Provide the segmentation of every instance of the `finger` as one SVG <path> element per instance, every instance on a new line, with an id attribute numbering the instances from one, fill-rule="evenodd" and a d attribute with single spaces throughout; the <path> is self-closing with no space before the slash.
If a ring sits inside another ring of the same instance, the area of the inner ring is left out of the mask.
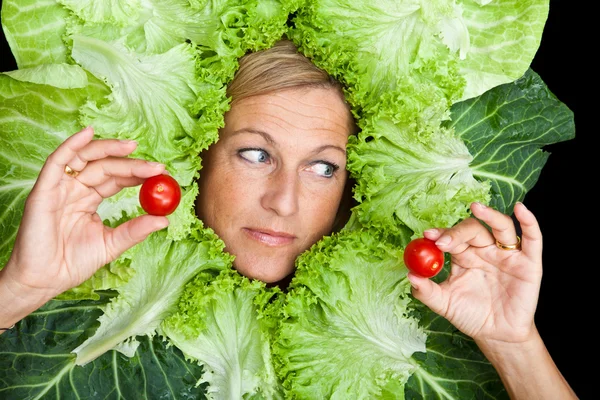
<path id="1" fill-rule="evenodd" d="M 542 261 L 542 252 L 543 246 L 542 233 L 538 222 L 533 213 L 525 207 L 525 205 L 520 202 L 516 202 L 514 209 L 514 214 L 518 221 L 521 228 L 522 238 L 522 252 L 541 266 Z"/>
<path id="2" fill-rule="evenodd" d="M 88 162 L 109 157 L 124 157 L 132 153 L 137 146 L 137 142 L 132 140 L 102 139 L 98 140 L 94 140 L 89 143 L 74 155 L 72 159 L 68 161 L 67 165 L 73 169 L 79 171 L 83 170 L 86 166 Z"/>
<path id="3" fill-rule="evenodd" d="M 492 208 L 479 203 L 475 202 L 471 204 L 471 210 L 474 216 L 487 224 L 492 230 L 492 234 L 495 239 L 501 243 L 508 245 L 513 245 L 518 242 L 516 230 L 514 222 L 511 217 Z"/>
<path id="4" fill-rule="evenodd" d="M 90 126 L 72 135 L 63 142 L 54 152 L 49 155 L 40 172 L 36 185 L 40 189 L 45 190 L 50 189 L 57 185 L 65 175 L 64 170 L 66 164 L 73 158 L 75 154 L 89 143 L 92 139 L 94 135 L 94 131 Z"/>
<path id="5" fill-rule="evenodd" d="M 440 250 L 453 254 L 459 254 L 465 251 L 469 246 L 480 247 L 488 246 L 494 242 L 492 235 L 486 227 L 481 222 L 474 218 L 467 218 L 451 228 L 447 229 L 437 229 L 441 232 L 435 243 Z"/>
<path id="6" fill-rule="evenodd" d="M 143 183 L 146 178 L 132 177 L 112 177 L 106 181 L 101 184 L 94 187 L 97 193 L 103 198 L 107 198 L 112 196 L 118 193 L 124 188 L 137 186 Z"/>
<path id="7" fill-rule="evenodd" d="M 428 229 L 423 232 L 423 236 L 428 239 L 435 241 L 437 241 L 439 238 L 445 231 L 444 229 L 432 228 Z"/>
<path id="8" fill-rule="evenodd" d="M 147 178 L 161 174 L 165 171 L 165 165 L 160 163 L 146 161 L 141 159 L 129 158 L 109 157 L 103 159 L 89 162 L 85 169 L 78 175 L 77 179 L 84 184 L 90 187 L 98 186 L 102 184 L 113 177 L 117 177 L 130 178 L 128 177 Z"/>
<path id="9" fill-rule="evenodd" d="M 440 286 L 435 282 L 430 279 L 409 273 L 408 273 L 406 278 L 410 281 L 412 288 L 412 295 L 428 307 L 437 314 L 444 315 L 444 308 L 445 310 L 443 293 Z"/>
<path id="10" fill-rule="evenodd" d="M 112 261 L 121 255 L 123 252 L 146 239 L 151 233 L 167 227 L 169 223 L 168 218 L 161 216 L 153 216 L 145 214 L 132 219 L 109 231 L 106 240 L 108 258 L 107 262 Z"/>

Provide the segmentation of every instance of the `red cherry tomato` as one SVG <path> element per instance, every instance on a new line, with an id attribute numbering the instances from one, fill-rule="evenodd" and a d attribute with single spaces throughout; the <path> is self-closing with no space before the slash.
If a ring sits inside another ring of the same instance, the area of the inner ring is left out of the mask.
<path id="1" fill-rule="evenodd" d="M 439 249 L 432 240 L 423 237 L 414 239 L 406 246 L 403 257 L 406 267 L 413 273 L 420 276 L 430 278 L 438 274 L 444 266 L 444 252 Z"/>
<path id="2" fill-rule="evenodd" d="M 165 216 L 173 213 L 179 204 L 181 197 L 181 190 L 179 184 L 175 179 L 168 175 L 161 174 L 146 179 L 142 185 L 139 194 L 139 200 L 142 207 L 148 214 L 153 215 Z"/>

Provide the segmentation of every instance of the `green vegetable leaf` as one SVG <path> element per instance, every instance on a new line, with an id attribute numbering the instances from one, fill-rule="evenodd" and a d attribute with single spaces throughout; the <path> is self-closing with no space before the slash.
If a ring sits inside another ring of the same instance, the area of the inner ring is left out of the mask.
<path id="1" fill-rule="evenodd" d="M 469 166 L 475 179 L 491 183 L 491 206 L 503 212 L 511 214 L 515 202 L 522 201 L 526 194 L 535 184 L 550 154 L 544 150 L 543 146 L 575 138 L 574 113 L 554 96 L 536 72 L 529 70 L 520 79 L 493 89 L 479 97 L 455 104 L 451 110 L 452 120 L 448 124 L 465 143 L 473 157 Z"/>
<path id="2" fill-rule="evenodd" d="M 4 74 L 11 76 L 13 79 L 26 82 L 51 85 L 58 88 L 69 89 L 85 88 L 88 84 L 88 77 L 86 73 L 80 66 L 63 63 L 57 63 L 53 64 L 42 64 L 34 67 L 26 68 L 22 68 L 12 71 L 4 72 Z"/>
<path id="3" fill-rule="evenodd" d="M 20 69 L 44 64 L 68 62 L 67 50 L 63 40 L 70 12 L 62 7 L 58 0 L 2 0 L 1 17 L 3 31 L 17 65 Z"/>
<path id="4" fill-rule="evenodd" d="M 442 31 L 443 40 L 452 48 L 452 38 L 448 34 L 448 29 L 452 30 L 455 23 L 464 23 L 463 29 L 468 29 L 469 42 L 467 55 L 460 63 L 460 72 L 466 79 L 467 84 L 461 100 L 469 99 L 483 94 L 492 88 L 518 79 L 527 71 L 540 44 L 549 9 L 549 0 L 541 0 L 524 1 L 518 0 L 504 0 L 499 2 L 487 0 L 458 0 L 463 12 L 444 24 Z"/>
<path id="5" fill-rule="evenodd" d="M 104 293 L 98 301 L 61 301 L 53 300 L 24 319 L 12 330 L 0 335 L 0 397 L 4 400 L 16 400 L 45 398 L 64 399 L 87 398 L 165 399 L 203 399 L 205 387 L 195 385 L 202 373 L 201 367 L 187 362 L 181 352 L 174 347 L 168 345 L 157 336 L 152 339 L 146 337 L 140 339 L 141 343 L 133 356 L 129 358 L 116 351 L 110 351 L 83 367 L 75 364 L 75 355 L 70 351 L 83 341 L 88 334 L 97 327 L 97 319 L 102 313 L 101 308 L 107 305 L 112 297 L 111 293 Z"/>
<path id="6" fill-rule="evenodd" d="M 420 134 L 409 125 L 394 122 L 390 117 L 372 118 L 358 136 L 350 138 L 348 148 L 348 168 L 357 182 L 353 195 L 360 204 L 352 210 L 363 225 L 384 229 L 389 233 L 401 231 L 403 225 L 409 227 L 417 237 L 426 229 L 434 227 L 448 227 L 469 215 L 469 204 L 474 201 L 488 203 L 490 184 L 476 180 L 469 166 L 473 158 L 462 140 L 450 129 L 439 128 L 428 135 Z"/>
<path id="7" fill-rule="evenodd" d="M 404 108 L 403 104 L 391 101 L 394 92 L 408 91 L 424 94 L 422 110 L 445 99 L 451 103 L 477 96 L 500 84 L 510 82 L 520 77 L 528 68 L 539 46 L 548 11 L 548 0 L 523 2 L 516 0 L 499 2 L 462 0 L 440 0 L 420 2 L 410 0 L 373 2 L 366 0 L 309 0 L 299 10 L 295 18 L 291 36 L 305 54 L 330 73 L 348 84 L 351 103 L 367 110 L 383 106 Z"/>
<path id="8" fill-rule="evenodd" d="M 402 1 L 382 1 L 374 3 L 367 0 L 310 0 L 298 11 L 293 20 L 294 25 L 290 32 L 290 36 L 304 54 L 311 58 L 315 63 L 346 84 L 348 99 L 359 116 L 372 114 L 383 108 L 393 108 L 398 113 L 417 120 L 425 120 L 422 114 L 429 115 L 428 108 L 448 108 L 452 101 L 460 98 L 465 84 L 458 71 L 458 55 L 450 50 L 439 38 L 441 22 L 458 14 L 458 5 L 452 1 L 440 0 L 426 2 Z M 395 99 L 400 93 L 401 101 Z"/>
<path id="9" fill-rule="evenodd" d="M 196 237 L 177 241 L 168 240 L 164 231 L 155 232 L 144 241 L 128 251 L 127 257 L 131 259 L 130 267 L 136 272 L 129 280 L 118 288 L 119 295 L 103 308 L 104 314 L 99 318 L 100 324 L 97 332 L 72 351 L 77 354 L 76 365 L 85 365 L 110 349 L 117 349 L 126 355 L 131 356 L 139 344 L 136 336 L 148 336 L 153 337 L 158 327 L 163 320 L 176 310 L 177 301 L 187 283 L 198 273 L 205 270 L 213 270 L 218 271 L 231 266 L 231 257 L 223 252 L 224 244 L 210 229 L 203 229 L 199 224 L 194 233 Z"/>
<path id="10" fill-rule="evenodd" d="M 252 281 L 232 269 L 225 269 L 216 278 L 213 274 L 201 273 L 187 285 L 183 294 L 180 298 L 178 311 L 162 323 L 161 330 L 164 335 L 191 360 L 204 366 L 205 372 L 200 382 L 208 383 L 207 397 L 211 399 L 282 399 L 282 393 L 272 364 L 270 345 L 270 334 L 277 320 L 266 311 L 267 305 L 276 301 L 276 297 L 282 292 L 276 288 L 266 288 L 266 284 L 257 280 Z"/>
<path id="11" fill-rule="evenodd" d="M 281 378 L 289 399 L 321 399 L 376 398 L 403 399 L 403 385 L 418 366 L 412 354 L 425 351 L 426 334 L 418 325 L 418 320 L 411 316 L 410 284 L 406 278 L 407 271 L 402 262 L 402 249 L 388 243 L 374 231 L 357 230 L 324 238 L 298 259 L 296 273 L 291 283 L 273 345 L 277 372 Z M 387 385 L 395 386 L 395 392 L 383 397 Z"/>
<path id="12" fill-rule="evenodd" d="M 184 43 L 163 54 L 150 56 L 138 56 L 121 47 L 93 38 L 78 36 L 73 38 L 73 57 L 81 66 L 109 84 L 112 91 L 108 103 L 100 106 L 91 102 L 82 109 L 84 125 L 92 125 L 100 137 L 115 137 L 137 140 L 139 144 L 135 152 L 136 157 L 167 163 L 172 174 L 183 187 L 189 185 L 200 168 L 200 159 L 192 156 L 216 140 L 216 132 L 207 138 L 199 128 L 196 117 L 190 113 L 190 107 L 200 94 L 201 84 L 196 74 L 196 56 L 193 46 Z"/>

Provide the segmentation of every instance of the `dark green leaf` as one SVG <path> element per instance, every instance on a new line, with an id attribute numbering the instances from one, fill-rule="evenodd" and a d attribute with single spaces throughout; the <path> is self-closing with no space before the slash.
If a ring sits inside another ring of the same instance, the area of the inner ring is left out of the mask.
<path id="1" fill-rule="evenodd" d="M 110 351 L 82 367 L 75 365 L 75 356 L 71 351 L 90 335 L 98 326 L 97 319 L 101 314 L 100 306 L 109 301 L 110 295 L 102 294 L 100 301 L 52 301 L 20 322 L 16 327 L 0 336 L 0 398 L 4 400 L 55 399 L 204 399 L 204 387 L 195 387 L 203 371 L 200 366 L 186 361 L 180 351 L 173 346 L 167 347 L 160 337 L 156 336 L 152 339 L 145 336 L 138 338 L 141 343 L 134 357 L 129 358 L 116 351 Z"/>
<path id="2" fill-rule="evenodd" d="M 502 212 L 511 213 L 515 202 L 521 201 L 537 181 L 550 153 L 543 150 L 543 146 L 572 139 L 575 135 L 574 117 L 572 111 L 563 103 L 559 101 L 535 72 L 529 69 L 523 77 L 512 83 L 501 85 L 476 98 L 455 104 L 451 110 L 452 125 L 459 136 L 463 139 L 474 159 L 470 165 L 476 178 L 482 180 L 490 180 L 492 189 L 491 205 Z"/>

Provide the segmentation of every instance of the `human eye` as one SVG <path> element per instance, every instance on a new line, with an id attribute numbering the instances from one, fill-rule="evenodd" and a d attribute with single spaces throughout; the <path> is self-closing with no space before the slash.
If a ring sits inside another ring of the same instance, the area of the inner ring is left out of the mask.
<path id="1" fill-rule="evenodd" d="M 337 170 L 340 169 L 338 165 L 330 162 L 324 161 L 317 161 L 312 163 L 308 169 L 309 171 L 314 172 L 319 175 L 326 178 L 332 178 Z"/>
<path id="2" fill-rule="evenodd" d="M 270 161 L 270 157 L 268 153 L 262 149 L 254 148 L 246 148 L 238 150 L 238 155 L 245 160 L 254 163 L 267 163 Z"/>

